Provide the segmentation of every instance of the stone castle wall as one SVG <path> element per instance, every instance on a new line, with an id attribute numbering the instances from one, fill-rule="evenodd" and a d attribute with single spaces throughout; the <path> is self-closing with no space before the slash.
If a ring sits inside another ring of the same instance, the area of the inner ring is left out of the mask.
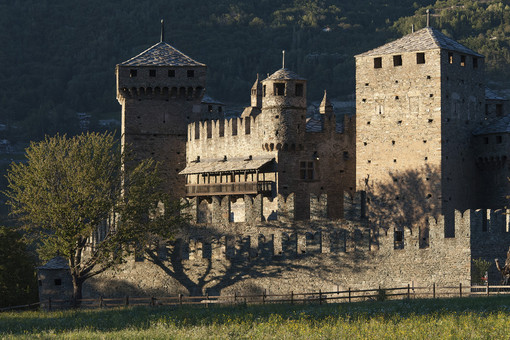
<path id="1" fill-rule="evenodd" d="M 227 223 L 215 227 L 198 225 L 184 232 L 170 245 L 160 245 L 143 261 L 130 260 L 118 270 L 110 271 L 88 281 L 84 288 L 84 296 L 160 295 L 178 294 L 203 294 L 260 293 L 266 289 L 269 293 L 346 289 L 403 286 L 409 284 L 416 286 L 471 284 L 471 259 L 492 256 L 503 259 L 510 241 L 508 222 L 500 212 L 489 212 L 487 231 L 480 231 L 485 224 L 481 211 L 455 212 L 455 237 L 444 238 L 444 217 L 429 219 L 430 234 L 429 247 L 420 248 L 419 235 L 415 230 L 406 229 L 403 234 L 396 235 L 394 229 L 374 231 L 365 225 L 346 221 L 315 220 L 307 222 L 268 222 L 252 225 L 245 223 Z M 499 282 L 498 274 L 491 272 L 491 284 Z"/>

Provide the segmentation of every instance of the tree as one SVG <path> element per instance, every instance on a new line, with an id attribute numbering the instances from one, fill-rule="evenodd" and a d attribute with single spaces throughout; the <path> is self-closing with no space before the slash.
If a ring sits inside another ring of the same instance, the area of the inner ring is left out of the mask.
<path id="1" fill-rule="evenodd" d="M 57 135 L 38 142 L 32 142 L 26 150 L 27 162 L 13 163 L 7 173 L 8 187 L 5 193 L 13 214 L 21 221 L 26 232 L 38 241 L 40 257 L 49 259 L 58 253 L 68 259 L 74 288 L 74 302 L 82 298 L 82 285 L 84 281 L 124 261 L 128 255 L 161 237 L 167 239 L 172 237 L 173 227 L 184 221 L 179 212 L 179 204 L 170 202 L 165 194 L 159 191 L 160 183 L 155 162 L 151 160 L 137 162 L 127 156 L 127 152 L 121 152 L 119 143 L 111 133 L 88 133 L 69 138 Z"/>
<path id="2" fill-rule="evenodd" d="M 4 227 L 0 227 L 0 307 L 19 305 L 37 302 L 37 284 L 35 274 L 35 265 L 33 257 L 27 252 L 26 245 L 22 240 L 20 235 L 10 228 Z"/>

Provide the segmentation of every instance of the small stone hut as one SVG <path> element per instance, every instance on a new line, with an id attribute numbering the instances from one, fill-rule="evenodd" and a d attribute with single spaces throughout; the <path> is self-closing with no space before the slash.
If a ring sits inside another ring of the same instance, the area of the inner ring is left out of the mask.
<path id="1" fill-rule="evenodd" d="M 60 256 L 56 256 L 50 260 L 44 265 L 37 268 L 39 295 L 39 299 L 42 308 L 49 309 L 51 308 L 52 301 L 60 306 L 70 304 L 72 298 L 73 288 L 72 280 L 68 264 L 66 259 Z"/>

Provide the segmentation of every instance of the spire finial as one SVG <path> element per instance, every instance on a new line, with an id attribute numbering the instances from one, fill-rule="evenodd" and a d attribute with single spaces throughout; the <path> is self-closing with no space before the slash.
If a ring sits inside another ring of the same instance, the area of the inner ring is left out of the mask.
<path id="1" fill-rule="evenodd" d="M 283 50 L 282 53 L 282 69 L 286 68 L 285 67 L 285 50 Z"/>
<path id="2" fill-rule="evenodd" d="M 426 27 L 430 27 L 430 9 L 428 9 L 426 10 L 427 16 L 427 23 Z"/>
<path id="3" fill-rule="evenodd" d="M 160 42 L 164 42 L 164 21 L 165 20 L 161 19 L 161 35 Z"/>

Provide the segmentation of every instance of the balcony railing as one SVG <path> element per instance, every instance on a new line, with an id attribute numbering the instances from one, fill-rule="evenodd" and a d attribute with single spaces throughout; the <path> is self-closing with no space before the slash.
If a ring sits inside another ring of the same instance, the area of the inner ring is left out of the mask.
<path id="1" fill-rule="evenodd" d="M 219 183 L 207 184 L 186 184 L 186 190 L 187 196 L 201 196 L 224 195 L 251 194 L 267 194 L 272 192 L 274 184 L 274 181 L 259 181 L 257 182 Z"/>

